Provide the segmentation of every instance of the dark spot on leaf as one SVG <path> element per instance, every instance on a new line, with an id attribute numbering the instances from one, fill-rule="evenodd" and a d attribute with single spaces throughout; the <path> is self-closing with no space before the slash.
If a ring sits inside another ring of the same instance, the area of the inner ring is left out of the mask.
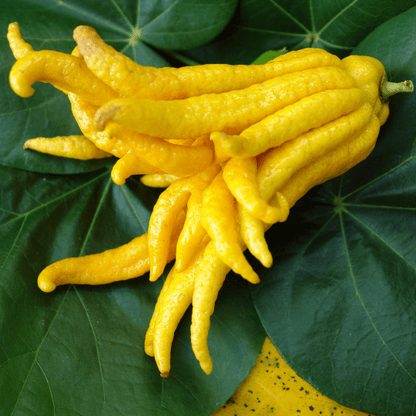
<path id="1" fill-rule="evenodd" d="M 313 406 L 309 406 L 309 409 L 312 411 L 314 411 L 314 407 Z"/>

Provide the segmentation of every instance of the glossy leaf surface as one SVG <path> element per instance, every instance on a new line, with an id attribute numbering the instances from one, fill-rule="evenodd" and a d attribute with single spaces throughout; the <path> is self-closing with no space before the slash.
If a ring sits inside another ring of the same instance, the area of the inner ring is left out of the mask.
<path id="1" fill-rule="evenodd" d="M 192 352 L 189 338 L 190 314 L 186 315 L 177 332 L 173 350 L 171 377 L 161 379 L 153 359 L 144 354 L 144 337 L 163 279 L 150 284 L 147 274 L 137 279 L 105 286 L 63 286 L 48 294 L 42 293 L 36 285 L 38 272 L 52 262 L 63 258 L 99 252 L 121 245 L 147 230 L 149 215 L 147 204 L 153 205 L 158 195 L 131 179 L 127 185 L 119 186 L 113 184 L 107 170 L 69 176 L 42 175 L 1 167 L 1 192 L 2 197 L 0 237 L 0 324 L 1 328 L 0 369 L 0 415 L 116 415 L 121 414 L 170 415 L 209 415 L 228 399 L 248 374 L 261 348 L 265 336 L 251 301 L 247 285 L 240 277 L 230 274 L 221 292 L 212 321 L 209 343 L 215 365 L 213 373 L 208 377 L 202 371 Z"/>
<path id="2" fill-rule="evenodd" d="M 416 345 L 416 170 L 415 148 L 416 124 L 415 118 L 416 97 L 414 93 L 394 96 L 391 100 L 391 116 L 382 128 L 376 148 L 369 158 L 343 176 L 310 191 L 293 209 L 286 224 L 275 226 L 269 233 L 275 263 L 272 269 L 262 275 L 262 284 L 252 289 L 255 303 L 267 332 L 289 365 L 302 377 L 330 398 L 343 405 L 376 415 L 403 416 L 414 414 L 416 391 L 416 367 L 414 357 Z M 416 7 L 382 25 L 355 49 L 353 53 L 374 56 L 385 64 L 389 79 L 393 81 L 415 80 L 416 56 L 413 39 L 416 34 Z"/>
<path id="3" fill-rule="evenodd" d="M 103 287 L 62 287 L 52 294 L 42 294 L 35 285 L 38 272 L 50 262 L 69 256 L 97 252 L 123 244 L 146 230 L 148 218 L 158 193 L 132 180 L 120 188 L 111 183 L 109 169 L 114 160 L 77 162 L 21 150 L 27 138 L 78 133 L 65 96 L 48 85 L 36 85 L 36 94 L 27 100 L 15 96 L 8 85 L 7 75 L 14 61 L 5 38 L 8 23 L 18 20 L 26 40 L 36 47 L 70 52 L 73 47 L 72 30 L 79 24 L 93 25 L 107 42 L 144 65 L 169 66 L 172 56 L 180 63 L 193 63 L 184 56 L 164 49 L 183 50 L 214 39 L 210 44 L 185 53 L 200 62 L 251 63 L 266 50 L 316 45 L 344 56 L 378 25 L 414 5 L 414 0 L 388 1 L 241 1 L 230 25 L 215 39 L 235 10 L 236 1 L 207 2 L 193 1 L 42 1 L 6 0 L 0 16 L 1 100 L 0 123 L 1 205 L 0 236 L 0 413 L 26 416 L 31 413 L 41 415 L 208 415 L 222 405 L 249 373 L 265 337 L 244 281 L 232 275 L 228 276 L 213 317 L 209 343 L 214 361 L 214 374 L 208 377 L 202 373 L 189 347 L 189 311 L 179 329 L 173 351 L 173 374 L 168 380 L 161 380 L 152 359 L 143 354 L 143 338 L 161 283 L 147 283 L 147 277 Z M 412 356 L 414 349 L 415 181 L 414 150 L 416 101 L 413 95 L 392 100 L 392 115 L 383 130 L 373 155 L 350 173 L 313 191 L 293 209 L 287 224 L 277 226 L 268 235 L 276 265 L 269 271 L 259 267 L 262 282 L 253 292 L 263 324 L 289 364 L 317 389 L 342 404 L 378 415 L 412 415 L 416 376 Z M 414 79 L 414 42 L 416 21 L 413 10 L 382 26 L 355 50 L 382 59 L 392 80 Z"/>
<path id="4" fill-rule="evenodd" d="M 101 2 L 8 2 L 0 17 L 3 34 L 0 45 L 2 64 L 0 187 L 1 203 L 0 218 L 0 414 L 9 415 L 144 415 L 209 415 L 227 400 L 248 374 L 260 350 L 265 334 L 253 306 L 246 283 L 234 275 L 228 277 L 218 302 L 208 342 L 216 366 L 210 378 L 203 373 L 193 355 L 189 341 L 190 312 L 186 316 L 177 331 L 173 351 L 171 376 L 166 381 L 160 377 L 154 361 L 144 353 L 144 337 L 163 279 L 155 283 L 148 282 L 148 275 L 129 281 L 101 287 L 65 286 L 48 295 L 37 289 L 37 276 L 44 267 L 59 259 L 99 252 L 118 246 L 147 231 L 148 219 L 159 192 L 149 189 L 132 179 L 122 186 L 114 185 L 110 177 L 111 160 L 79 162 L 21 150 L 26 138 L 73 134 L 79 131 L 74 121 L 65 95 L 47 85 L 35 85 L 36 93 L 29 100 L 15 96 L 8 85 L 7 75 L 14 61 L 5 37 L 9 22 L 18 21 L 25 39 L 37 49 L 51 49 L 70 52 L 74 46 L 72 31 L 79 24 L 93 25 L 105 40 L 143 64 L 157 66 L 170 65 L 155 48 L 187 47 L 213 38 L 232 15 L 236 2 L 151 2 L 147 1 Z M 161 38 L 157 32 L 166 26 L 167 35 Z M 144 29 L 139 40 L 131 37 L 139 34 L 134 28 Z M 184 42 L 185 31 L 191 44 Z"/>
<path id="5" fill-rule="evenodd" d="M 237 0 L 205 1 L 183 1 L 166 0 L 157 2 L 149 0 L 93 1 L 67 0 L 63 1 L 47 0 L 30 1 L 26 0 L 7 0 L 2 2 L 2 10 L 0 14 L 0 59 L 1 63 L 0 72 L 1 91 L 0 104 L 0 163 L 11 167 L 22 168 L 38 172 L 68 174 L 91 171 L 114 163 L 114 159 L 83 162 L 75 160 L 65 160 L 31 151 L 21 152 L 25 140 L 37 137 L 47 137 L 62 136 L 81 133 L 72 116 L 68 100 L 64 94 L 49 85 L 35 83 L 34 87 L 36 91 L 32 97 L 23 99 L 15 95 L 8 84 L 8 74 L 15 60 L 8 46 L 6 36 L 8 23 L 18 21 L 24 39 L 32 45 L 35 50 L 49 49 L 70 53 L 76 44 L 71 34 L 77 25 L 89 25 L 95 28 L 105 41 L 141 64 L 159 67 L 170 66 L 160 49 L 181 49 L 192 48 L 211 41 L 223 30 L 235 11 Z"/>
<path id="6" fill-rule="evenodd" d="M 271 49 L 278 50 L 285 47 L 290 50 L 308 47 L 319 47 L 341 56 L 345 56 L 375 28 L 395 16 L 415 5 L 415 0 L 366 0 L 360 1 L 342 0 L 338 1 L 328 0 L 300 0 L 296 1 L 288 0 L 241 0 L 232 21 L 213 44 L 208 44 L 189 52 L 190 56 L 202 62 L 250 63 L 261 53 Z"/>

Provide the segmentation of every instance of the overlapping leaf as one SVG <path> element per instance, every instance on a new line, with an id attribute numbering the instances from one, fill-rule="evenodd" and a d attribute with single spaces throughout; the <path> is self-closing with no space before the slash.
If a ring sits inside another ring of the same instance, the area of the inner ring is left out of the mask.
<path id="1" fill-rule="evenodd" d="M 415 5 L 415 0 L 402 0 L 398 1 L 384 0 L 343 0 L 339 1 L 327 0 L 302 0 L 298 1 L 286 0 L 241 0 L 233 19 L 215 42 L 189 52 L 189 55 L 202 62 L 250 63 L 261 53 L 270 49 L 296 49 L 304 47 L 321 47 L 340 56 L 344 56 L 350 53 L 354 47 L 379 25 Z"/>
<path id="2" fill-rule="evenodd" d="M 231 274 L 220 296 L 209 339 L 212 354 L 216 364 L 210 378 L 203 373 L 192 353 L 189 337 L 190 314 L 186 316 L 177 333 L 177 341 L 174 345 L 171 377 L 166 380 L 160 378 L 153 359 L 144 354 L 144 337 L 163 279 L 151 285 L 147 277 L 104 287 L 63 287 L 48 295 L 41 292 L 36 286 L 37 275 L 45 266 L 58 259 L 98 252 L 118 246 L 147 231 L 149 215 L 158 193 L 133 180 L 122 186 L 113 185 L 110 176 L 110 162 L 78 162 L 21 150 L 26 138 L 72 134 L 77 132 L 66 97 L 48 85 L 35 85 L 36 94 L 28 100 L 16 97 L 8 87 L 7 74 L 14 61 L 5 38 L 8 22 L 18 21 L 24 36 L 36 49 L 54 49 L 69 53 L 75 44 L 71 37 L 72 31 L 78 24 L 93 24 L 104 38 L 143 64 L 159 66 L 169 64 L 149 44 L 155 36 L 153 46 L 180 48 L 212 39 L 231 15 L 236 1 L 187 3 L 182 19 L 176 19 L 185 2 L 172 1 L 160 2 L 156 8 L 153 2 L 31 2 L 10 2 L 0 18 L 3 35 L 1 39 L 2 66 L 0 188 L 1 201 L 0 216 L 0 413 L 6 415 L 118 415 L 122 414 L 169 415 L 209 415 L 229 397 L 248 374 L 259 352 L 265 335 L 255 311 L 245 283 Z M 166 25 L 169 36 L 158 40 L 158 19 Z M 188 45 L 183 40 L 186 31 L 192 42 Z M 146 27 L 148 31 L 140 33 L 134 29 Z"/>
<path id="3" fill-rule="evenodd" d="M 146 231 L 149 213 L 142 198 L 152 206 L 158 195 L 133 181 L 121 187 L 113 184 L 107 170 L 69 176 L 41 175 L 1 166 L 1 180 L 0 275 L 0 415 L 114 415 L 119 414 L 156 415 L 209 415 L 226 400 L 246 377 L 255 361 L 264 339 L 264 333 L 250 298 L 247 286 L 239 277 L 230 275 L 220 296 L 212 323 L 209 342 L 215 364 L 213 374 L 208 378 L 200 369 L 191 349 L 189 336 L 190 314 L 186 316 L 178 331 L 173 350 L 172 374 L 168 380 L 160 378 L 154 360 L 144 354 L 144 337 L 163 279 L 155 283 L 148 282 L 148 275 L 128 282 L 99 287 L 61 287 L 51 294 L 43 294 L 36 286 L 38 272 L 48 264 L 62 258 L 98 252 L 123 244 Z"/>
<path id="4" fill-rule="evenodd" d="M 75 27 L 82 24 L 93 26 L 108 43 L 143 65 L 149 65 L 158 67 L 170 65 L 157 50 L 161 49 L 177 49 L 192 48 L 208 42 L 217 36 L 224 28 L 234 13 L 237 0 L 203 1 L 166 0 L 161 2 L 130 0 L 113 1 L 49 0 L 30 1 L 26 0 L 5 0 L 0 15 L 0 30 L 2 34 L 0 38 L 0 81 L 2 85 L 0 103 L 0 163 L 11 167 L 22 168 L 38 172 L 69 174 L 91 171 L 112 164 L 114 160 L 104 160 L 84 162 L 65 160 L 31 151 L 21 152 L 22 146 L 27 139 L 40 136 L 49 137 L 81 134 L 72 116 L 69 103 L 65 95 L 49 85 L 35 85 L 36 93 L 26 100 L 16 96 L 8 85 L 8 74 L 15 60 L 8 46 L 6 36 L 8 24 L 15 21 L 19 23 L 23 36 L 36 50 L 49 49 L 70 53 L 76 44 L 72 37 L 72 33 Z"/>
<path id="5" fill-rule="evenodd" d="M 262 275 L 262 285 L 253 288 L 254 300 L 266 330 L 288 363 L 302 377 L 332 399 L 346 406 L 380 416 L 406 416 L 414 414 L 416 391 L 416 367 L 414 357 L 416 342 L 416 164 L 415 154 L 416 124 L 415 118 L 416 94 L 393 97 L 391 101 L 391 116 L 381 132 L 377 146 L 368 159 L 339 179 L 333 180 L 312 191 L 297 204 L 285 225 L 280 225 L 269 231 L 275 262 L 273 269 Z M 416 53 L 414 41 L 416 34 L 416 7 L 378 27 L 353 53 L 373 56 L 384 62 L 390 81 L 416 80 Z"/>
<path id="6" fill-rule="evenodd" d="M 227 403 L 215 412 L 212 416 L 244 416 L 276 414 L 280 416 L 290 416 L 298 414 L 312 416 L 317 414 L 321 415 L 342 416 L 372 416 L 342 406 L 321 394 L 313 387 L 298 376 L 286 363 L 268 337 L 267 337 L 261 352 L 250 374 Z"/>
<path id="7" fill-rule="evenodd" d="M 143 354 L 143 338 L 161 283 L 149 284 L 146 277 L 104 287 L 66 287 L 46 296 L 36 288 L 36 275 L 45 265 L 60 258 L 105 250 L 119 245 L 144 232 L 157 193 L 132 180 L 120 188 L 111 183 L 108 170 L 112 161 L 76 162 L 20 150 L 26 138 L 78 133 L 65 96 L 47 85 L 36 85 L 36 95 L 24 100 L 12 94 L 6 77 L 14 61 L 5 40 L 8 23 L 18 20 L 25 38 L 37 49 L 52 49 L 70 52 L 75 44 L 71 32 L 79 23 L 94 26 L 105 40 L 140 63 L 157 66 L 169 65 L 160 49 L 194 48 L 216 37 L 233 13 L 237 1 L 91 1 L 6 1 L 0 17 L 1 100 L 0 121 L 1 206 L 0 249 L 0 414 L 75 415 L 207 415 L 223 404 L 248 373 L 265 338 L 244 283 L 231 274 L 226 280 L 214 315 L 209 342 L 215 365 L 214 374 L 207 378 L 199 368 L 189 347 L 189 315 L 180 326 L 173 353 L 173 376 L 166 381 L 159 379 L 153 360 Z M 260 269 L 262 283 L 253 292 L 264 325 L 290 365 L 323 393 L 347 406 L 380 415 L 412 415 L 416 376 L 413 362 L 415 306 L 415 183 L 414 176 L 415 97 L 394 97 L 391 117 L 372 156 L 350 173 L 315 190 L 297 204 L 287 223 L 275 227 L 268 236 L 276 264 L 270 272 Z M 321 46 L 341 56 L 351 51 L 374 27 L 414 5 L 414 0 L 388 1 L 307 1 L 303 2 L 242 0 L 230 26 L 211 45 L 192 50 L 188 55 L 203 62 L 251 62 L 266 50 L 300 46 Z M 413 77 L 416 62 L 414 55 L 414 10 L 375 31 L 355 52 L 376 56 L 384 62 L 393 81 Z M 47 173 L 74 174 L 69 176 L 29 173 L 15 168 Z"/>

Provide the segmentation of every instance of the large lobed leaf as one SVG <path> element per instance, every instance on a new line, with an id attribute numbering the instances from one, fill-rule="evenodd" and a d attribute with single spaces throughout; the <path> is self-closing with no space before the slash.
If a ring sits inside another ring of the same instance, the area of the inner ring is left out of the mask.
<path id="1" fill-rule="evenodd" d="M 144 337 L 163 279 L 155 283 L 148 282 L 148 275 L 128 282 L 96 287 L 68 286 L 59 288 L 51 294 L 43 294 L 36 286 L 38 272 L 49 263 L 62 258 L 98 252 L 126 243 L 134 235 L 139 235 L 147 230 L 149 211 L 145 204 L 153 204 L 157 196 L 134 181 L 121 187 L 113 184 L 107 170 L 69 176 L 41 175 L 0 166 L 1 181 L 0 194 L 8 197 L 2 199 L 0 236 L 0 317 L 1 333 L 0 364 L 0 415 L 121 415 L 126 414 L 149 415 L 208 415 L 225 402 L 247 375 L 255 361 L 264 339 L 264 333 L 254 309 L 246 284 L 238 277 L 230 275 L 220 295 L 212 322 L 209 341 L 215 364 L 213 374 L 208 377 L 202 371 L 192 352 L 189 338 L 190 314 L 186 315 L 176 335 L 173 351 L 171 376 L 167 379 L 160 378 L 154 360 L 144 354 Z"/>
<path id="2" fill-rule="evenodd" d="M 319 47 L 341 56 L 348 55 L 360 41 L 379 25 L 415 5 L 414 0 L 309 0 L 240 0 L 237 10 L 231 22 L 214 42 L 188 52 L 189 55 L 202 62 L 250 63 L 262 53 L 270 49 L 297 49 L 307 47 Z"/>
<path id="3" fill-rule="evenodd" d="M 3 0 L 0 16 L 0 63 L 1 102 L 0 123 L 0 163 L 17 168 L 22 168 L 38 172 L 68 174 L 92 171 L 115 162 L 107 159 L 85 163 L 74 160 L 64 160 L 30 151 L 22 152 L 22 146 L 27 139 L 40 136 L 48 137 L 80 134 L 79 129 L 71 115 L 70 105 L 64 94 L 49 85 L 34 85 L 36 92 L 32 97 L 24 100 L 16 96 L 8 85 L 8 74 L 15 60 L 8 46 L 6 36 L 8 23 L 18 21 L 24 38 L 35 50 L 50 49 L 70 53 L 76 44 L 72 37 L 72 33 L 75 27 L 83 24 L 92 26 L 98 31 L 105 41 L 143 65 L 147 65 L 159 67 L 170 66 L 169 62 L 156 51 L 160 49 L 189 49 L 211 41 L 223 30 L 235 11 L 237 0 L 222 0 L 213 2 L 209 0 L 165 0 L 161 1 L 141 0 L 95 1 L 71 0 L 66 1 L 48 0 Z"/>
<path id="4" fill-rule="evenodd" d="M 97 252 L 123 244 L 146 230 L 149 214 L 158 193 L 130 180 L 122 188 L 110 183 L 109 172 L 113 160 L 80 162 L 20 150 L 27 138 L 78 133 L 65 97 L 47 85 L 35 85 L 36 94 L 27 100 L 15 96 L 8 86 L 7 75 L 14 60 L 3 35 L 0 39 L 1 106 L 0 119 L 1 208 L 0 279 L 0 414 L 113 415 L 126 414 L 207 415 L 224 403 L 249 372 L 265 338 L 245 283 L 231 274 L 222 290 L 213 319 L 209 342 L 214 361 L 214 374 L 208 377 L 201 372 L 189 347 L 189 314 L 179 328 L 173 352 L 173 374 L 169 380 L 160 380 L 153 360 L 143 354 L 143 338 L 161 283 L 148 283 L 146 277 L 103 287 L 64 287 L 51 294 L 43 294 L 36 288 L 36 276 L 46 264 L 64 257 Z M 373 155 L 342 178 L 315 189 L 295 206 L 287 224 L 276 226 L 267 235 L 276 261 L 271 271 L 260 270 L 262 281 L 252 292 L 263 324 L 289 364 L 317 389 L 345 405 L 378 415 L 412 415 L 415 373 L 412 361 L 414 309 L 414 220 L 415 198 L 413 155 L 415 98 L 394 96 L 391 118 L 384 127 Z M 70 52 L 75 44 L 70 34 L 77 24 L 93 25 L 105 40 L 143 65 L 169 66 L 167 49 L 195 48 L 218 35 L 234 12 L 236 1 L 76 1 L 7 0 L 0 16 L 0 27 L 4 35 L 10 22 L 19 21 L 24 37 L 37 49 L 47 48 Z M 414 0 L 306 1 L 302 3 L 285 1 L 241 0 L 232 22 L 214 42 L 186 53 L 202 62 L 250 63 L 265 50 L 319 45 L 343 57 L 379 24 L 416 4 Z M 413 10 L 388 23 L 365 40 L 355 52 L 380 57 L 394 81 L 413 77 L 415 65 L 412 44 L 415 27 Z"/>
<path id="5" fill-rule="evenodd" d="M 14 61 L 5 38 L 8 22 L 19 21 L 24 36 L 37 50 L 46 48 L 70 52 L 75 44 L 71 37 L 72 31 L 78 24 L 94 25 L 104 38 L 142 64 L 158 66 L 170 64 L 152 47 L 188 47 L 210 40 L 230 18 L 236 1 L 207 2 L 141 1 L 61 2 L 10 1 L 0 15 L 2 64 L 0 163 L 0 415 L 70 416 L 121 415 L 209 415 L 228 399 L 248 374 L 260 351 L 265 335 L 251 300 L 247 284 L 239 277 L 230 274 L 220 295 L 212 322 L 209 343 L 215 366 L 212 376 L 205 376 L 193 355 L 190 343 L 190 312 L 186 316 L 177 331 L 173 351 L 171 377 L 162 380 L 153 359 L 144 354 L 144 337 L 164 276 L 155 283 L 149 283 L 147 274 L 141 278 L 102 287 L 60 287 L 52 294 L 44 294 L 36 287 L 37 275 L 46 265 L 63 258 L 99 252 L 118 246 L 147 231 L 149 216 L 159 192 L 145 187 L 132 178 L 123 186 L 114 185 L 110 177 L 111 162 L 77 162 L 22 150 L 22 144 L 27 138 L 70 134 L 78 132 L 65 96 L 48 85 L 35 85 L 36 93 L 29 100 L 16 97 L 8 86 L 7 75 Z M 136 28 L 144 28 L 139 40 L 129 41 Z M 168 34 L 159 36 L 163 26 Z"/>
<path id="6" fill-rule="evenodd" d="M 393 96 L 391 100 L 391 114 L 387 123 L 383 126 L 375 149 L 369 158 L 340 178 L 331 181 L 311 191 L 295 206 L 286 224 L 275 226 L 269 233 L 275 261 L 274 268 L 262 274 L 262 284 L 252 290 L 255 303 L 267 332 L 289 365 L 302 377 L 327 396 L 344 405 L 379 416 L 406 416 L 414 414 L 416 393 L 416 296 L 416 167 L 415 150 L 416 128 L 416 94 Z M 416 34 L 416 6 L 380 26 L 355 49 L 352 53 L 376 57 L 385 65 L 389 79 L 393 81 L 416 80 L 416 53 L 414 41 Z"/>

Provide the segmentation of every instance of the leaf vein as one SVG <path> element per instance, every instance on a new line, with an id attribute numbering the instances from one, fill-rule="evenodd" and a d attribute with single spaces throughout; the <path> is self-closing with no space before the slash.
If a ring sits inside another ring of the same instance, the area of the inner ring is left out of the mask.
<path id="1" fill-rule="evenodd" d="M 311 21 L 312 31 L 315 32 L 316 30 L 314 15 L 313 10 L 312 0 L 309 0 L 309 8 Z"/>
<path id="2" fill-rule="evenodd" d="M 342 235 L 344 240 L 344 244 L 345 250 L 350 272 L 351 279 L 356 293 L 363 309 L 370 323 L 376 334 L 380 340 L 383 346 L 385 346 L 388 351 L 392 357 L 401 368 L 416 385 L 416 380 L 404 366 L 388 346 L 378 329 L 373 320 L 360 294 L 356 283 L 351 261 L 349 253 L 345 230 L 344 225 L 342 220 L 342 216 L 340 216 L 341 222 L 341 227 Z M 362 225 L 372 232 L 377 236 L 379 236 L 370 229 L 370 228 L 357 219 Z M 348 212 L 348 214 L 355 218 L 352 214 Z M 396 251 L 392 249 L 396 254 L 400 255 Z M 383 241 L 381 237 L 378 237 Z"/>
<path id="3" fill-rule="evenodd" d="M 367 379 L 364 385 L 363 384 L 363 389 L 361 395 L 361 402 L 362 400 L 365 392 L 370 381 L 371 375 L 372 374 L 375 367 L 375 365 L 376 361 L 382 350 L 384 346 L 385 345 L 381 344 L 377 352 L 374 357 L 374 359 L 370 368 L 369 367 L 368 375 Z M 397 372 L 398 370 L 399 366 L 398 368 L 397 366 Z"/>
<path id="4" fill-rule="evenodd" d="M 51 386 L 48 378 L 45 372 L 39 362 L 36 359 L 36 362 L 38 366 L 44 377 L 48 387 L 49 393 L 50 394 L 53 408 L 53 415 L 56 415 L 56 409 L 55 402 L 51 388 Z"/>
<path id="5" fill-rule="evenodd" d="M 254 32 L 258 32 L 266 34 L 270 34 L 282 36 L 293 37 L 300 37 L 305 38 L 305 34 L 303 33 L 296 33 L 284 32 L 267 29 L 248 27 L 239 25 L 235 25 L 235 27 L 241 30 Z"/>
<path id="6" fill-rule="evenodd" d="M 80 251 L 80 255 L 83 255 L 88 241 L 93 229 L 99 213 L 100 211 L 105 198 L 107 195 L 112 182 L 111 178 L 109 178 L 107 182 L 107 184 L 99 200 L 97 208 L 95 209 L 93 217 L 89 227 L 86 235 L 84 239 L 83 244 Z"/>
<path id="7" fill-rule="evenodd" d="M 88 11 L 86 11 L 79 7 L 75 7 L 67 3 L 62 0 L 59 0 L 58 4 L 61 6 L 65 7 L 70 10 L 75 11 L 78 15 L 82 15 L 85 16 L 90 19 L 92 18 L 95 21 L 101 24 L 103 24 L 109 28 L 116 31 L 117 32 L 121 32 L 125 34 L 129 34 L 128 32 L 120 28 L 120 26 L 114 24 L 110 21 L 103 18 L 97 17 L 92 13 Z"/>
<path id="8" fill-rule="evenodd" d="M 274 6 L 287 17 L 291 20 L 299 27 L 305 31 L 305 33 L 309 33 L 309 29 L 304 26 L 301 22 L 292 15 L 285 9 L 281 6 L 274 0 L 269 0 L 272 5 Z"/>
<path id="9" fill-rule="evenodd" d="M 339 45 L 329 42 L 324 39 L 320 37 L 318 38 L 320 42 L 330 47 L 331 47 L 342 50 L 351 50 L 355 48 L 352 46 Z"/>
<path id="10" fill-rule="evenodd" d="M 199 405 L 203 410 L 204 406 L 200 401 L 193 391 L 182 381 L 173 374 L 171 374 L 170 377 L 173 378 L 179 383 L 186 389 Z"/>
<path id="11" fill-rule="evenodd" d="M 94 178 L 87 182 L 85 182 L 81 185 L 65 193 L 64 193 L 57 197 L 52 199 L 45 203 L 22 214 L 16 213 L 16 218 L 11 219 L 7 222 L 0 225 L 0 228 L 5 226 L 19 219 L 24 216 L 28 216 L 43 208 L 44 208 L 58 201 L 66 198 L 70 195 L 75 193 L 87 187 L 104 176 L 108 174 L 108 170 L 104 170 L 106 171 Z"/>
<path id="12" fill-rule="evenodd" d="M 143 232 L 146 232 L 146 230 L 142 220 L 141 219 L 140 215 L 139 215 L 126 191 L 125 186 L 126 185 L 122 185 L 121 189 L 126 199 L 134 214 L 138 220 L 139 223 L 142 228 Z"/>
<path id="13" fill-rule="evenodd" d="M 411 211 L 416 211 L 416 207 L 405 207 L 395 206 L 381 205 L 365 204 L 345 203 L 343 205 L 345 208 L 346 206 L 351 207 L 358 207 L 371 208 L 390 209 L 402 210 Z"/>
<path id="14" fill-rule="evenodd" d="M 202 27 L 204 28 L 190 30 L 186 31 L 165 32 L 159 31 L 152 31 L 154 30 L 147 32 L 153 35 L 168 35 L 172 37 L 178 35 L 182 34 L 189 35 L 200 33 L 202 32 L 203 33 L 211 30 L 216 27 L 223 26 L 223 22 L 220 20 L 215 24 L 211 24 L 213 25 Z"/>
<path id="15" fill-rule="evenodd" d="M 94 329 L 94 326 L 91 319 L 85 304 L 79 292 L 75 286 L 74 289 L 76 293 L 85 312 L 85 314 L 90 326 L 94 341 L 97 354 L 97 358 L 99 366 L 100 374 L 102 385 L 103 402 L 103 406 L 101 410 L 101 414 L 103 414 L 104 408 L 104 403 L 106 403 L 106 396 L 104 384 L 105 380 L 104 379 L 102 364 L 96 333 Z"/>
<path id="16" fill-rule="evenodd" d="M 396 250 L 385 240 L 367 225 L 360 220 L 359 218 L 354 215 L 349 211 L 344 209 L 344 213 L 345 211 L 346 213 L 360 224 L 372 234 L 375 236 L 382 242 L 395 254 L 402 260 L 415 270 L 416 270 L 416 266 L 415 266 L 411 263 L 402 255 Z"/>
<path id="17" fill-rule="evenodd" d="M 352 2 L 343 9 L 331 19 L 322 27 L 318 33 L 319 36 L 331 25 L 341 16 L 349 9 L 354 6 L 354 4 L 359 0 L 353 0 Z"/>
<path id="18" fill-rule="evenodd" d="M 178 0 L 176 0 L 160 14 L 152 20 L 146 24 L 146 25 L 142 27 L 142 31 L 144 29 L 159 19 L 165 14 L 169 12 L 169 10 L 173 8 L 178 2 Z"/>
<path id="19" fill-rule="evenodd" d="M 20 227 L 12 244 L 0 268 L 0 272 L 3 271 L 4 268 L 11 254 L 11 253 L 16 246 L 16 244 L 18 240 L 19 239 L 24 227 L 27 220 L 27 216 L 25 216 Z M 13 299 L 6 289 L 3 286 L 3 288 L 9 296 Z"/>
<path id="20" fill-rule="evenodd" d="M 56 100 L 62 97 L 61 96 L 60 94 L 55 94 L 51 99 L 44 101 L 43 101 L 38 105 L 29 108 L 19 109 L 21 110 L 12 111 L 5 113 L 0 113 L 0 117 L 5 117 L 19 113 L 30 111 L 47 106 L 47 105 L 51 104 Z"/>
<path id="21" fill-rule="evenodd" d="M 122 17 L 126 22 L 130 28 L 132 31 L 133 29 L 133 25 L 129 20 L 125 14 L 122 10 L 118 3 L 114 0 L 111 0 L 111 2 L 117 10 Z"/>
<path id="22" fill-rule="evenodd" d="M 343 197 L 343 201 L 344 200 L 354 194 L 371 185 L 382 178 L 386 176 L 405 165 L 405 164 L 410 162 L 415 159 L 413 158 L 415 157 L 410 157 L 405 160 L 396 166 L 390 169 L 384 173 L 368 182 L 362 186 L 357 188 L 353 191 Z"/>
<path id="23" fill-rule="evenodd" d="M 320 229 L 310 240 L 305 246 L 303 250 L 300 253 L 298 257 L 298 261 L 297 261 L 292 274 L 291 275 L 291 281 L 293 282 L 294 278 L 294 274 L 295 275 L 300 264 L 300 262 L 304 254 L 307 250 L 312 244 L 315 240 L 323 231 L 333 219 L 337 214 L 335 212 L 329 219 Z M 288 314 L 289 304 L 288 303 L 287 312 L 287 316 Z M 293 286 L 291 283 L 291 287 Z"/>
<path id="24" fill-rule="evenodd" d="M 23 383 L 22 387 L 20 391 L 14 407 L 10 416 L 14 415 L 23 392 L 30 376 L 37 361 L 39 353 L 42 347 L 44 342 L 48 335 L 61 309 L 64 303 L 69 291 L 71 286 L 69 286 L 65 293 L 53 318 L 38 347 L 34 352 L 34 357 L 33 362 Z"/>

